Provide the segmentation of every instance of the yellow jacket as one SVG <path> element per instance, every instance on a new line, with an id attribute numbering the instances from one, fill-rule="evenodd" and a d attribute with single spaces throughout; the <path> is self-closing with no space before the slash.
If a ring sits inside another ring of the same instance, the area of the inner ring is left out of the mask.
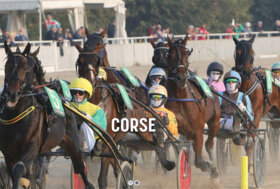
<path id="1" fill-rule="evenodd" d="M 172 134 L 177 138 L 178 138 L 178 125 L 175 114 L 169 110 L 163 107 L 159 108 L 153 108 L 153 110 L 154 110 L 161 116 L 165 116 L 167 114 L 169 121 L 169 125 L 168 123 L 167 127 Z"/>
<path id="2" fill-rule="evenodd" d="M 75 102 L 71 102 L 71 106 L 72 105 L 82 112 L 89 114 L 92 118 L 92 121 L 96 123 L 101 126 L 102 129 L 106 131 L 107 127 L 107 122 L 105 114 L 103 110 L 98 106 L 91 103 L 86 100 L 85 100 L 80 104 L 76 104 Z"/>

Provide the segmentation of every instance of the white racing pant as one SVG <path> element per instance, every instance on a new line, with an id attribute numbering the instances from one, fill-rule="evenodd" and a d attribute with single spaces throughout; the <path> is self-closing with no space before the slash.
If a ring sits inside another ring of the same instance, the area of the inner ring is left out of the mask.
<path id="1" fill-rule="evenodd" d="M 220 121 L 220 128 L 223 129 L 229 130 L 233 131 L 233 117 L 229 118 L 221 118 Z"/>
<path id="2" fill-rule="evenodd" d="M 81 126 L 81 128 L 83 132 L 88 148 L 89 152 L 93 149 L 96 142 L 96 140 L 93 132 L 85 122 L 83 122 Z"/>

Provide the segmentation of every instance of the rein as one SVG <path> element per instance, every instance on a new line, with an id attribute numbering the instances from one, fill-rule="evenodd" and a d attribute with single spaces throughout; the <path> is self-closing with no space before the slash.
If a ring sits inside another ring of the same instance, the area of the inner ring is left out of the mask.
<path id="1" fill-rule="evenodd" d="M 9 120 L 5 120 L 0 118 L 0 123 L 4 124 L 5 125 L 10 125 L 15 123 L 19 121 L 25 117 L 33 111 L 35 110 L 35 107 L 34 106 L 30 106 L 30 107 L 25 110 L 25 111 L 21 113 L 17 116 L 14 118 Z"/>

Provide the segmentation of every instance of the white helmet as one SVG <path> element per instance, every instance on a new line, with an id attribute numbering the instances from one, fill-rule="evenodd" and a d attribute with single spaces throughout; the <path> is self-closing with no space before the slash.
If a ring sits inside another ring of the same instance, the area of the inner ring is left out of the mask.
<path id="1" fill-rule="evenodd" d="M 163 76 L 166 80 L 166 73 L 164 69 L 160 68 L 153 68 L 150 72 L 149 77 L 157 75 L 159 76 Z"/>
<path id="2" fill-rule="evenodd" d="M 165 70 L 161 68 L 155 67 L 157 68 L 152 68 L 152 69 L 149 74 L 148 79 L 147 81 L 146 79 L 146 84 L 151 85 L 157 85 L 159 84 L 165 86 L 166 84 L 167 76 Z"/>

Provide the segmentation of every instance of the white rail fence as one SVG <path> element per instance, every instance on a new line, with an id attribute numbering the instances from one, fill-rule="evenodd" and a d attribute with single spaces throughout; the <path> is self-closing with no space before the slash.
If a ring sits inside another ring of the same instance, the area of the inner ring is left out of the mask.
<path id="1" fill-rule="evenodd" d="M 44 68 L 47 72 L 55 72 L 75 70 L 75 63 L 78 57 L 78 52 L 73 46 L 63 45 L 64 56 L 60 56 L 60 49 L 55 41 L 29 41 L 33 45 L 31 51 L 35 51 L 40 45 L 40 50 L 38 57 L 41 61 Z M 120 66 L 126 67 L 138 65 L 152 65 L 153 47 L 147 42 L 138 42 L 137 43 L 117 44 L 113 42 L 113 44 L 107 44 L 105 48 L 107 49 L 108 57 L 111 66 L 121 67 Z M 187 42 L 187 48 L 193 48 L 193 52 L 189 60 L 193 62 L 200 61 L 226 61 L 231 60 L 232 62 L 235 45 L 232 39 L 228 39 L 218 38 L 220 39 L 206 40 L 192 40 Z M 278 58 L 280 55 L 280 36 L 273 36 L 270 32 L 270 37 L 262 37 L 256 38 L 253 47 L 256 59 L 261 58 Z M 6 55 L 4 48 L 0 48 L 0 75 L 4 75 L 4 67 Z M 24 47 L 23 41 L 21 43 L 20 49 L 23 51 Z M 136 41 L 140 38 L 133 38 L 132 41 Z M 11 49 L 15 52 L 15 46 Z M 184 37 L 184 35 L 174 37 Z"/>

